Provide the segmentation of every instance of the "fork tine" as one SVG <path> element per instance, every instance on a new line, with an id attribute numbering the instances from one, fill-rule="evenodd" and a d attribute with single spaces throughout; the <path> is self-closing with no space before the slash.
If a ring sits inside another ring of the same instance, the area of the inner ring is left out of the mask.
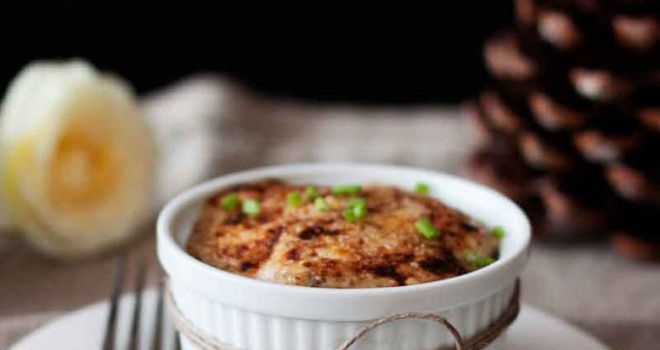
<path id="1" fill-rule="evenodd" d="M 181 350 L 181 345 L 178 332 L 176 331 L 175 331 L 173 336 L 174 340 L 174 350 Z"/>
<path id="2" fill-rule="evenodd" d="M 139 268 L 136 284 L 135 295 L 132 317 L 128 350 L 137 350 L 139 345 L 140 333 L 139 334 L 140 326 L 140 320 L 142 305 L 142 298 L 146 275 L 146 264 L 143 258 L 140 263 Z"/>
<path id="3" fill-rule="evenodd" d="M 118 305 L 120 295 L 124 284 L 125 264 L 126 257 L 123 251 L 119 256 L 115 264 L 114 271 L 113 283 L 110 300 L 111 302 L 107 320 L 102 350 L 112 350 L 115 342 L 116 324 Z"/>
<path id="4" fill-rule="evenodd" d="M 152 339 L 152 350 L 161 350 L 162 345 L 163 309 L 163 305 L 164 287 L 162 281 L 159 284 L 158 289 L 156 309 L 156 313 L 154 321 Z"/>
<path id="5" fill-rule="evenodd" d="M 166 291 L 164 280 L 161 280 L 159 284 L 157 299 L 157 304 L 155 326 L 154 339 L 152 342 L 152 350 L 167 350 L 167 344 L 162 342 L 162 336 L 163 332 L 168 333 L 166 329 L 168 326 L 172 331 L 172 344 L 171 349 L 177 350 L 181 350 L 181 345 L 178 331 L 168 322 L 163 322 L 164 294 Z"/>

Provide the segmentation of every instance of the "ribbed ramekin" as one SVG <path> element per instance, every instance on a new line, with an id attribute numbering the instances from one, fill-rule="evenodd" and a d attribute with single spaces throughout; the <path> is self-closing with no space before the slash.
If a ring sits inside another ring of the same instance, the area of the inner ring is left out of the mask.
<path id="1" fill-rule="evenodd" d="M 304 164 L 264 168 L 223 176 L 195 187 L 174 198 L 161 212 L 157 226 L 159 260 L 169 277 L 174 300 L 185 318 L 200 330 L 224 343 L 247 350 L 333 350 L 369 322 L 396 313 L 417 311 L 437 313 L 447 318 L 467 339 L 491 325 L 507 307 L 514 292 L 516 280 L 526 263 L 530 238 L 530 225 L 524 213 L 512 202 L 496 192 L 477 184 L 448 175 L 411 168 L 363 164 Z M 207 198 L 222 189 L 237 184 L 267 178 L 276 178 L 295 183 L 327 185 L 351 183 L 379 183 L 411 188 L 419 181 L 430 185 L 431 195 L 464 212 L 491 227 L 502 226 L 507 230 L 500 247 L 500 258 L 490 266 L 468 274 L 446 280 L 410 286 L 362 289 L 331 289 L 281 285 L 232 274 L 207 265 L 188 255 L 183 248 L 201 207 Z M 426 321 L 404 320 L 384 325 L 356 344 L 355 349 L 402 350 L 429 350 L 453 344 L 449 334 L 437 325 Z M 183 339 L 184 350 L 195 349 L 187 340 Z M 500 349 L 497 340 L 487 350 Z"/>

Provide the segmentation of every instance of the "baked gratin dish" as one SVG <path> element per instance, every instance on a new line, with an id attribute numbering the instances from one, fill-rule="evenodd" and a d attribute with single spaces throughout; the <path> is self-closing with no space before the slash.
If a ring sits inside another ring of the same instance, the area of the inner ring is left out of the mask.
<path id="1" fill-rule="evenodd" d="M 446 279 L 468 273 L 491 264 L 498 258 L 499 240 L 505 235 L 502 228 L 487 228 L 464 214 L 427 195 L 429 187 L 420 183 L 413 190 L 383 185 L 347 185 L 331 187 L 308 185 L 294 185 L 278 180 L 264 180 L 234 186 L 223 190 L 207 200 L 193 228 L 186 247 L 189 254 L 205 263 L 226 271 L 257 279 L 283 284 L 329 288 L 366 288 L 404 286 Z"/>

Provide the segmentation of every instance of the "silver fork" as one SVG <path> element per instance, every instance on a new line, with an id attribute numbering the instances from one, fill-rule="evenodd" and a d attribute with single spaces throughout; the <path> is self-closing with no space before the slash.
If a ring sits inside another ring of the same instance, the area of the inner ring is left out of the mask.
<path id="1" fill-rule="evenodd" d="M 115 350 L 115 342 L 117 325 L 117 318 L 120 299 L 125 279 L 126 259 L 125 253 L 121 253 L 116 262 L 110 300 L 110 307 L 105 330 L 105 334 L 102 346 L 102 350 Z M 142 310 L 142 305 L 143 293 L 146 277 L 146 263 L 143 259 L 140 263 L 135 283 L 135 297 L 131 314 L 131 320 L 128 347 L 127 350 L 137 350 L 139 345 L 140 335 L 140 321 Z M 165 346 L 162 342 L 162 336 L 165 325 L 163 321 L 163 305 L 164 287 L 161 281 L 158 288 L 157 295 L 156 313 L 153 322 L 153 330 L 150 349 L 155 350 L 165 350 Z M 177 333 L 174 331 L 174 350 L 180 350 L 180 345 Z"/>

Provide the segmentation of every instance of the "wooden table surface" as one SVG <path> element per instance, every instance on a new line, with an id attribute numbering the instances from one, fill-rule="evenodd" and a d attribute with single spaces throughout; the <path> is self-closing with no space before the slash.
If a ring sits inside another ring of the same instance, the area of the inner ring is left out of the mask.
<path id="1" fill-rule="evenodd" d="M 203 77 L 188 80 L 166 91 L 145 98 L 145 113 L 160 113 L 162 118 L 168 118 L 167 113 L 211 114 L 222 120 L 213 131 L 217 149 L 213 157 L 213 175 L 261 165 L 319 161 L 364 161 L 411 165 L 460 174 L 461 164 L 474 142 L 465 121 L 455 116 L 461 112 L 456 108 L 430 107 L 402 108 L 342 106 L 322 106 L 263 98 L 232 87 L 227 81 Z M 549 246 L 535 243 L 529 265 L 522 278 L 524 301 L 557 315 L 589 331 L 617 350 L 646 350 L 659 348 L 660 340 L 660 264 L 633 262 L 615 255 L 604 242 L 572 246 Z M 18 339 L 45 322 L 65 313 L 106 298 L 109 293 L 114 256 L 110 254 L 103 257 L 75 262 L 59 262 L 41 257 L 9 232 L 0 232 L 0 349 L 5 349 Z M 129 257 L 133 262 L 145 256 L 150 263 L 150 284 L 154 284 L 159 272 L 155 257 L 153 229 L 148 229 L 128 246 Z M 195 106 L 185 106 L 191 99 Z"/>

